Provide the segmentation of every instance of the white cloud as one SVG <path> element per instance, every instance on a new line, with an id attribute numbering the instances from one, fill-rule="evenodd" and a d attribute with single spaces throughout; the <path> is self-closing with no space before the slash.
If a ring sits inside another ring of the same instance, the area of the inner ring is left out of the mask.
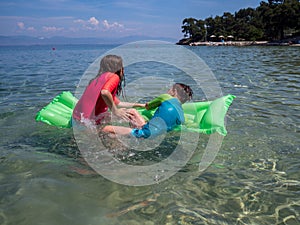
<path id="1" fill-rule="evenodd" d="M 98 26 L 99 22 L 95 17 L 91 17 L 88 21 L 91 25 Z"/>
<path id="2" fill-rule="evenodd" d="M 20 30 L 24 30 L 25 32 L 25 30 L 30 31 L 36 31 L 36 29 L 32 26 L 31 26 L 27 28 L 26 27 L 24 23 L 25 22 L 17 22 L 17 26 L 18 26 Z"/>
<path id="3" fill-rule="evenodd" d="M 63 30 L 65 29 L 61 27 L 49 26 L 43 26 L 43 31 L 50 32 L 54 32 Z"/>
<path id="4" fill-rule="evenodd" d="M 102 23 L 105 29 L 108 29 L 121 28 L 121 29 L 124 28 L 124 25 L 121 24 L 116 22 L 109 24 L 110 23 L 106 20 L 105 19 Z"/>
<path id="5" fill-rule="evenodd" d="M 31 26 L 32 27 L 28 27 L 27 30 L 30 31 L 36 31 L 36 29 L 35 28 Z"/>
<path id="6" fill-rule="evenodd" d="M 74 23 L 79 24 L 81 25 L 81 29 L 88 30 L 109 30 L 122 30 L 124 29 L 124 25 L 120 23 L 116 22 L 110 23 L 106 19 L 100 22 L 96 17 L 91 17 L 87 20 L 78 19 L 73 21 Z M 76 28 L 72 28 L 73 31 L 77 30 Z"/>
<path id="7" fill-rule="evenodd" d="M 107 20 L 104 20 L 102 23 L 104 27 L 108 29 L 110 25 L 109 24 Z"/>
<path id="8" fill-rule="evenodd" d="M 98 30 L 99 28 L 99 22 L 95 17 L 91 17 L 89 20 L 85 20 L 79 19 L 73 21 L 73 22 L 81 25 L 83 29 L 88 30 Z"/>
<path id="9" fill-rule="evenodd" d="M 18 22 L 17 25 L 19 28 L 20 29 L 22 30 L 25 29 L 25 24 L 22 22 Z"/>
<path id="10" fill-rule="evenodd" d="M 85 21 L 81 19 L 78 19 L 73 21 L 74 23 L 85 24 Z"/>

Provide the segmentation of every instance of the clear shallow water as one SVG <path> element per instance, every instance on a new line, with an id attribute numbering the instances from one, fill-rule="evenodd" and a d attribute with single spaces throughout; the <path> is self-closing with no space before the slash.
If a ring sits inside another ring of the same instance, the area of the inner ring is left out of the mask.
<path id="1" fill-rule="evenodd" d="M 78 46 L 56 46 L 56 51 L 52 51 L 52 46 L 0 47 L 0 110 L 1 147 L 0 158 L 0 224 L 298 224 L 300 220 L 300 151 L 299 147 L 300 105 L 300 48 L 293 47 L 188 47 L 206 62 L 213 71 L 219 82 L 224 94 L 230 93 L 237 96 L 229 110 L 227 118 L 228 135 L 224 138 L 222 146 L 213 164 L 203 173 L 197 172 L 197 154 L 190 163 L 173 177 L 159 184 L 145 187 L 132 187 L 116 184 L 94 173 L 82 160 L 71 130 L 62 130 L 34 121 L 35 114 L 56 95 L 63 90 L 74 91 L 83 73 L 94 60 L 114 46 Z M 179 70 L 150 63 L 132 65 L 125 70 L 129 81 L 138 75 L 169 74 L 179 79 L 183 79 Z M 203 150 L 208 139 L 207 135 L 201 135 L 198 148 L 199 153 Z M 197 91 L 195 98 L 199 100 L 203 99 L 202 91 Z M 144 160 L 139 157 L 131 157 L 124 155 L 130 160 Z M 155 87 L 149 85 L 149 90 L 143 90 L 145 95 Z M 153 161 L 161 156 L 155 155 Z M 129 91 L 127 96 L 132 97 Z"/>

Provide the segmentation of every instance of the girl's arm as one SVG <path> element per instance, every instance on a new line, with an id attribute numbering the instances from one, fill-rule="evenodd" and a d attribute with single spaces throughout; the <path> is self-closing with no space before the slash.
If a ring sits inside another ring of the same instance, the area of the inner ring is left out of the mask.
<path id="1" fill-rule="evenodd" d="M 113 100 L 113 97 L 109 90 L 101 90 L 101 95 L 104 101 L 109 108 L 112 112 L 115 115 L 127 121 L 129 121 L 130 114 L 126 112 L 126 110 L 121 108 L 119 109 L 118 109 Z"/>
<path id="2" fill-rule="evenodd" d="M 123 108 L 121 107 L 127 108 L 140 107 L 144 108 L 145 106 L 145 104 L 141 103 L 135 103 L 125 102 L 121 102 L 118 104 L 118 108 L 119 107 Z"/>

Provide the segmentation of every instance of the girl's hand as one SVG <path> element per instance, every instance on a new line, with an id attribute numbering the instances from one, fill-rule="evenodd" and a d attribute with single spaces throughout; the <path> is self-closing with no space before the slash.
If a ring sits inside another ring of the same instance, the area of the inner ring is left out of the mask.
<path id="1" fill-rule="evenodd" d="M 130 111 L 129 113 L 125 108 L 119 108 L 117 109 L 113 112 L 117 117 L 118 117 L 126 121 L 130 121 L 131 117 Z"/>

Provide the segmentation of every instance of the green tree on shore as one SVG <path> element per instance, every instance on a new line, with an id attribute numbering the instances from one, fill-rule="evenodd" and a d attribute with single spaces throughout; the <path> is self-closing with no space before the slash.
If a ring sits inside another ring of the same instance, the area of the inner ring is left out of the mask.
<path id="1" fill-rule="evenodd" d="M 259 7 L 257 9 L 265 26 L 264 27 L 265 37 L 275 40 L 280 40 L 284 39 L 285 35 L 285 31 L 299 30 L 300 26 L 300 4 L 298 0 L 269 0 L 268 3 L 261 2 Z"/>
<path id="2" fill-rule="evenodd" d="M 185 39 L 191 42 L 198 41 L 203 41 L 210 37 L 215 37 L 217 38 L 222 35 L 226 37 L 233 36 L 235 40 L 281 40 L 287 37 L 287 36 L 300 33 L 300 4 L 299 0 L 268 0 L 267 2 L 263 1 L 260 4 L 256 9 L 251 8 L 241 9 L 233 14 L 226 12 L 221 16 L 211 17 L 204 19 L 204 20 L 192 18 L 187 18 L 183 20 L 182 33 L 183 31 Z"/>
<path id="3" fill-rule="evenodd" d="M 203 38 L 205 34 L 204 21 L 195 19 L 193 18 L 187 18 L 183 20 L 182 32 L 183 32 L 185 37 L 195 40 L 199 39 L 203 39 Z"/>
<path id="4" fill-rule="evenodd" d="M 264 35 L 263 28 L 263 24 L 258 12 L 254 9 L 252 8 L 248 8 L 246 9 L 242 9 L 235 13 L 235 16 L 236 22 L 232 32 L 235 37 L 237 37 L 242 40 L 249 40 L 253 41 L 262 39 Z"/>

